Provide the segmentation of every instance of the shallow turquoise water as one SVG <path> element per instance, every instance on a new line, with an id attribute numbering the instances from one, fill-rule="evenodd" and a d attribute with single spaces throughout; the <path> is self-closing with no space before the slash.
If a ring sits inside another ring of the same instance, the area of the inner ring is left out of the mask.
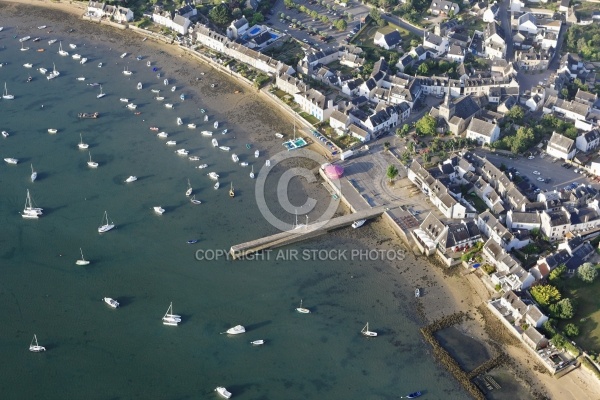
<path id="1" fill-rule="evenodd" d="M 0 101 L 0 129 L 9 131 L 11 137 L 0 140 L 0 156 L 20 158 L 18 166 L 0 164 L 0 308 L 4 320 L 0 327 L 0 390 L 3 398 L 171 399 L 214 398 L 213 388 L 223 384 L 239 399 L 391 399 L 413 391 L 427 389 L 427 399 L 466 397 L 444 370 L 435 364 L 423 343 L 403 293 L 399 293 L 395 271 L 383 262 L 277 260 L 229 261 L 196 261 L 194 251 L 227 249 L 232 245 L 276 231 L 260 216 L 248 170 L 232 164 L 230 155 L 213 149 L 208 138 L 203 137 L 199 107 L 212 108 L 186 89 L 189 100 L 179 101 L 179 90 L 172 94 L 142 61 L 117 57 L 127 49 L 82 46 L 72 51 L 63 40 L 64 49 L 91 58 L 85 66 L 57 54 L 57 45 L 27 43 L 33 49 L 24 53 L 8 29 L 1 35 L 0 60 L 10 64 L 0 69 L 0 83 L 7 82 L 14 101 Z M 361 248 L 361 243 L 337 235 L 296 246 L 294 250 Z M 27 188 L 45 214 L 39 221 L 23 220 L 20 216 Z M 229 145 L 244 160 L 255 161 L 242 142 L 240 127 L 235 127 L 237 137 L 217 135 L 220 144 Z M 162 326 L 160 319 L 171 301 L 184 320 L 179 327 Z M 193 163 L 172 153 L 183 146 L 212 167 L 198 172 Z M 169 148 L 147 128 L 156 125 L 182 144 Z M 118 228 L 101 236 L 96 230 L 106 209 Z M 87 166 L 88 153 L 77 149 L 81 132 L 100 168 L 91 171 Z M 170 111 L 154 100 L 150 88 L 160 88 L 176 109 Z M 48 82 L 36 69 L 41 66 L 51 69 L 53 61 L 62 76 Z M 203 205 L 193 207 L 184 195 L 188 178 Z M 219 334 L 236 323 L 246 325 L 247 333 L 234 338 Z M 34 333 L 48 352 L 32 355 L 26 349 Z M 367 320 L 381 336 L 369 341 L 358 334 Z M 221 175 L 222 189 L 215 191 L 205 172 L 215 170 Z M 112 311 L 100 301 L 105 296 L 116 298 L 123 307 Z M 136 116 L 118 98 L 129 97 L 143 114 Z M 196 130 L 176 126 L 176 116 L 199 124 Z M 91 265 L 83 267 L 74 266 L 81 246 Z M 300 298 L 314 313 L 303 316 L 294 312 Z M 98 120 L 78 120 L 77 112 L 101 112 Z M 92 82 L 102 83 L 106 98 L 96 99 L 99 90 L 85 85 Z M 233 180 L 238 194 L 234 200 L 227 197 L 227 188 Z M 39 173 L 38 181 L 30 183 L 30 163 Z M 150 208 L 160 204 L 168 211 L 159 217 Z M 251 347 L 250 340 L 266 339 L 266 346 Z M 120 73 L 127 64 L 135 74 L 130 78 Z M 141 178 L 130 185 L 122 182 L 131 174 Z M 26 61 L 35 64 L 31 70 L 21 67 Z M 48 135 L 47 128 L 58 128 L 57 135 Z M 188 239 L 200 239 L 197 245 L 185 244 Z M 144 90 L 135 90 L 138 80 L 144 83 Z M 43 54 L 32 50 L 39 46 L 47 49 Z M 86 82 L 75 81 L 77 76 L 86 76 Z M 30 73 L 34 82 L 24 82 Z M 106 67 L 96 67 L 100 59 Z"/>

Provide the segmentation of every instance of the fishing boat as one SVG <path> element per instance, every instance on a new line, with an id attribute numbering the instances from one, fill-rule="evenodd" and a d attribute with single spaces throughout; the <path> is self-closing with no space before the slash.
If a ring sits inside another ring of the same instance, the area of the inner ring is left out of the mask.
<path id="1" fill-rule="evenodd" d="M 81 60 L 82 56 L 81 55 L 76 53 L 77 54 L 72 55 L 72 59 L 77 60 Z"/>
<path id="2" fill-rule="evenodd" d="M 366 221 L 366 219 L 361 219 L 363 220 L 358 220 L 353 222 L 352 224 L 352 228 L 356 229 L 362 226 L 363 226 Z"/>
<path id="3" fill-rule="evenodd" d="M 208 177 L 213 180 L 218 180 L 219 176 L 216 172 L 211 172 L 207 174 Z"/>
<path id="4" fill-rule="evenodd" d="M 266 342 L 263 340 L 257 340 L 249 342 L 254 346 L 257 346 L 262 345 Z"/>
<path id="5" fill-rule="evenodd" d="M 222 134 L 226 134 L 228 131 L 228 129 L 223 129 L 222 132 Z"/>
<path id="6" fill-rule="evenodd" d="M 362 334 L 367 337 L 376 337 L 377 335 L 377 333 L 369 330 L 369 324 L 367 323 L 363 328 L 361 331 Z"/>
<path id="7" fill-rule="evenodd" d="M 402 396 L 401 398 L 412 399 L 420 397 L 423 393 L 420 391 L 415 392 L 411 393 L 406 396 Z"/>
<path id="8" fill-rule="evenodd" d="M 160 206 L 156 206 L 154 207 L 153 208 L 154 212 L 159 215 L 162 215 L 166 210 Z"/>
<path id="9" fill-rule="evenodd" d="M 238 163 L 239 162 L 239 158 L 234 152 L 231 156 L 232 160 L 234 163 Z"/>
<path id="10" fill-rule="evenodd" d="M 249 165 L 248 162 L 242 162 L 241 161 L 240 166 L 245 167 L 247 167 Z"/>
<path id="11" fill-rule="evenodd" d="M 231 328 L 226 331 L 227 334 L 235 335 L 245 333 L 245 327 L 241 325 L 237 325 Z"/>
<path id="12" fill-rule="evenodd" d="M 218 147 L 219 145 L 217 140 L 213 138 L 211 142 L 213 146 L 214 147 Z"/>
<path id="13" fill-rule="evenodd" d="M 260 154 L 259 150 L 257 150 L 254 152 L 255 158 L 258 158 Z"/>
<path id="14" fill-rule="evenodd" d="M 188 178 L 188 188 L 185 193 L 185 194 L 187 197 L 191 196 L 191 195 L 193 191 L 191 184 Z"/>
<path id="15" fill-rule="evenodd" d="M 88 60 L 88 58 L 84 57 L 80 60 L 80 64 L 82 64 L 82 65 L 86 63 Z"/>
<path id="16" fill-rule="evenodd" d="M 18 163 L 18 159 L 14 158 L 4 158 L 4 160 L 6 163 L 16 165 Z"/>
<path id="17" fill-rule="evenodd" d="M 232 394 L 224 387 L 218 387 L 213 390 L 215 391 L 221 396 L 227 399 L 231 398 Z"/>
<path id="18" fill-rule="evenodd" d="M 89 113 L 82 112 L 84 113 L 79 113 L 78 116 L 79 118 L 90 119 L 97 119 L 99 116 L 99 112 Z"/>
<path id="19" fill-rule="evenodd" d="M 49 134 L 55 134 L 57 133 L 57 129 L 53 128 L 50 128 L 47 130 Z"/>
<path id="20" fill-rule="evenodd" d="M 181 323 L 181 317 L 182 316 L 173 314 L 173 309 L 172 302 L 171 302 L 169 307 L 162 319 L 164 325 L 175 326 L 177 326 L 180 321 Z"/>
<path id="21" fill-rule="evenodd" d="M 57 39 L 52 39 L 48 41 L 48 45 L 51 45 L 57 42 Z"/>
<path id="22" fill-rule="evenodd" d="M 182 119 L 179 117 L 177 117 L 177 121 L 176 119 L 177 125 L 182 125 L 183 123 Z"/>
<path id="23" fill-rule="evenodd" d="M 129 109 L 133 110 L 137 109 L 137 105 L 133 103 L 128 103 L 126 107 Z"/>
<path id="24" fill-rule="evenodd" d="M 276 133 L 275 136 L 278 138 L 283 138 L 284 136 L 284 135 L 280 133 Z"/>
<path id="25" fill-rule="evenodd" d="M 208 167 L 208 164 L 202 164 L 196 167 L 199 169 L 204 169 Z"/>
<path id="26" fill-rule="evenodd" d="M 46 348 L 42 346 L 39 345 L 38 342 L 36 335 L 34 333 L 34 336 L 31 343 L 30 342 L 29 351 L 32 352 L 42 352 L 46 351 Z"/>
<path id="27" fill-rule="evenodd" d="M 229 192 L 229 196 L 231 197 L 235 197 L 235 193 L 232 182 L 231 183 L 231 184 Z"/>
<path id="28" fill-rule="evenodd" d="M 91 157 L 91 152 L 89 152 L 89 162 L 88 160 L 87 165 L 91 168 L 96 168 L 100 165 L 98 163 L 93 161 Z"/>
<path id="29" fill-rule="evenodd" d="M 80 247 L 81 259 L 76 260 L 76 265 L 81 265 L 81 266 L 85 265 L 89 265 L 90 263 L 90 261 L 85 259 L 83 255 L 82 249 Z"/>
<path id="30" fill-rule="evenodd" d="M 78 144 L 78 148 L 81 149 L 88 149 L 89 145 L 88 144 L 83 142 L 82 138 L 82 134 L 80 132 L 80 143 Z"/>
<path id="31" fill-rule="evenodd" d="M 120 58 L 122 59 L 126 57 L 128 53 L 126 52 L 122 54 L 121 54 Z"/>
<path id="32" fill-rule="evenodd" d="M 187 127 L 191 129 L 195 129 L 196 128 L 196 124 L 192 123 L 187 124 Z"/>
<path id="33" fill-rule="evenodd" d="M 114 309 L 118 308 L 120 304 L 115 300 L 111 298 L 106 297 L 102 299 L 107 305 Z"/>
<path id="34" fill-rule="evenodd" d="M 33 201 L 30 194 L 29 190 L 27 190 L 26 200 L 22 215 L 23 218 L 30 219 L 36 219 L 40 217 L 43 213 L 43 209 L 38 207 L 33 207 Z"/>
<path id="35" fill-rule="evenodd" d="M 62 42 L 60 42 L 59 45 L 59 49 L 58 54 L 62 56 L 68 56 L 69 54 L 68 52 L 63 50 L 62 47 Z"/>
<path id="36" fill-rule="evenodd" d="M 171 91 L 174 92 L 176 91 L 176 86 L 172 86 Z"/>
<path id="37" fill-rule="evenodd" d="M 196 156 L 190 156 L 188 159 L 191 161 L 199 161 L 200 159 L 200 157 Z"/>
<path id="38" fill-rule="evenodd" d="M 168 142 L 167 140 L 166 145 L 170 146 L 174 146 L 178 143 L 176 141 L 172 140 L 169 141 Z"/>
<path id="39" fill-rule="evenodd" d="M 307 314 L 311 312 L 309 309 L 303 307 L 303 301 L 301 298 L 300 306 L 296 308 L 296 311 L 300 313 Z"/>
<path id="40" fill-rule="evenodd" d="M 2 131 L 2 135 L 5 139 L 6 138 L 9 136 L 9 133 L 6 131 Z"/>
<path id="41" fill-rule="evenodd" d="M 224 151 L 230 151 L 230 147 L 228 146 L 219 146 L 219 150 L 220 149 Z"/>
<path id="42" fill-rule="evenodd" d="M 254 179 L 255 178 L 254 169 L 253 171 L 253 167 L 252 165 L 252 169 L 249 175 L 251 179 Z"/>
<path id="43" fill-rule="evenodd" d="M 86 79 L 86 78 L 82 76 L 83 77 L 78 77 L 77 80 L 80 81 L 85 81 Z"/>
<path id="44" fill-rule="evenodd" d="M 38 174 L 37 173 L 34 169 L 31 163 L 31 168 L 32 172 L 30 178 L 32 183 L 33 182 L 37 179 Z"/>
<path id="45" fill-rule="evenodd" d="M 215 190 L 219 189 L 220 185 L 221 184 L 217 181 L 214 185 L 213 187 Z"/>
<path id="46" fill-rule="evenodd" d="M 10 100 L 14 99 L 14 95 L 8 93 L 7 86 L 6 82 L 5 81 L 5 86 L 3 95 L 2 96 L 3 99 Z"/>
<path id="47" fill-rule="evenodd" d="M 38 71 L 43 74 L 46 74 L 47 70 L 46 68 L 41 67 L 37 69 L 39 70 Z"/>
<path id="48" fill-rule="evenodd" d="M 142 90 L 143 87 L 142 82 L 138 82 L 136 88 L 137 86 L 137 90 Z"/>
<path id="49" fill-rule="evenodd" d="M 31 63 L 27 63 L 23 64 L 23 67 L 28 68 L 32 68 L 33 66 L 33 64 Z"/>
<path id="50" fill-rule="evenodd" d="M 201 201 L 196 199 L 194 194 L 190 200 L 191 203 L 197 205 L 201 204 Z"/>
<path id="51" fill-rule="evenodd" d="M 100 85 L 100 92 L 97 96 L 97 98 L 101 98 L 105 96 L 106 94 L 103 92 L 102 85 Z"/>
<path id="52" fill-rule="evenodd" d="M 123 72 L 123 74 L 127 76 L 131 76 L 132 75 L 132 71 L 129 70 L 128 67 L 126 67 Z"/>
<path id="53" fill-rule="evenodd" d="M 77 45 L 73 44 L 69 44 L 69 47 L 72 49 L 76 49 L 77 47 Z"/>
<path id="54" fill-rule="evenodd" d="M 168 133 L 167 133 L 163 131 L 163 132 L 158 133 L 157 136 L 157 137 L 162 138 L 166 138 L 168 137 Z"/>
<path id="55" fill-rule="evenodd" d="M 186 156 L 189 154 L 189 151 L 185 149 L 179 149 L 175 151 L 177 155 Z"/>
<path id="56" fill-rule="evenodd" d="M 100 233 L 104 233 L 109 231 L 113 229 L 115 226 L 111 219 L 109 222 L 109 218 L 107 212 L 108 211 L 105 211 L 102 225 L 98 227 L 98 232 Z"/>
<path id="57" fill-rule="evenodd" d="M 205 130 L 200 133 L 204 136 L 211 136 L 214 134 L 210 131 L 207 131 Z M 214 140 L 216 140 L 215 138 Z"/>
<path id="58" fill-rule="evenodd" d="M 165 107 L 171 109 L 173 108 L 173 104 L 169 103 L 167 103 L 166 102 Z"/>
<path id="59" fill-rule="evenodd" d="M 130 176 L 123 182 L 128 183 L 130 183 L 136 181 L 138 178 L 135 176 Z"/>
<path id="60" fill-rule="evenodd" d="M 215 121 L 213 125 L 214 127 L 214 129 L 218 129 L 219 123 L 218 121 Z"/>
<path id="61" fill-rule="evenodd" d="M 166 98 L 162 96 L 158 96 L 154 98 L 156 99 L 154 100 L 161 101 L 162 101 Z"/>

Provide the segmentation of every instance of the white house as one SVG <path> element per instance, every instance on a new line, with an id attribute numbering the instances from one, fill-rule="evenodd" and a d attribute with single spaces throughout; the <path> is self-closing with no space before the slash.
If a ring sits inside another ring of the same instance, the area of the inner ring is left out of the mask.
<path id="1" fill-rule="evenodd" d="M 249 27 L 249 23 L 243 15 L 242 17 L 231 22 L 227 29 L 227 37 L 232 40 L 234 40 L 240 37 L 247 31 Z"/>
<path id="2" fill-rule="evenodd" d="M 535 212 L 521 212 L 509 210 L 506 217 L 506 225 L 509 229 L 514 230 L 526 230 L 530 231 L 534 229 L 541 229 L 541 223 L 539 213 Z"/>
<path id="3" fill-rule="evenodd" d="M 449 43 L 446 37 L 441 37 L 432 33 L 426 33 L 423 40 L 423 47 L 430 50 L 436 56 L 440 56 L 448 51 Z"/>
<path id="4" fill-rule="evenodd" d="M 488 7 L 486 9 L 483 13 L 482 20 L 487 23 L 491 22 L 494 22 L 498 13 L 499 8 L 496 2 Z"/>
<path id="5" fill-rule="evenodd" d="M 115 21 L 120 23 L 129 22 L 133 20 L 134 15 L 132 11 L 128 8 L 117 6 L 117 7 L 113 15 Z"/>
<path id="6" fill-rule="evenodd" d="M 522 15 L 518 18 L 517 26 L 517 30 L 520 32 L 526 33 L 534 36 L 538 32 L 537 21 L 535 17 L 532 13 L 529 12 Z"/>
<path id="7" fill-rule="evenodd" d="M 446 56 L 446 58 L 453 62 L 455 62 L 459 64 L 464 62 L 465 56 L 463 48 L 457 45 L 451 45 Z"/>
<path id="8" fill-rule="evenodd" d="M 91 1 L 88 3 L 87 10 L 87 14 L 92 17 L 95 18 L 102 18 L 104 15 L 104 9 L 105 11 L 106 4 L 102 2 Z"/>
<path id="9" fill-rule="evenodd" d="M 600 130 L 591 130 L 593 131 L 586 132 L 578 136 L 575 141 L 577 150 L 584 152 L 588 152 L 593 150 L 597 148 L 600 143 Z"/>
<path id="10" fill-rule="evenodd" d="M 499 126 L 495 123 L 491 123 L 480 119 L 476 117 L 473 117 L 466 131 L 466 137 L 470 139 L 475 140 L 481 145 L 485 144 L 489 145 L 493 143 L 499 139 L 500 134 L 500 130 Z"/>
<path id="11" fill-rule="evenodd" d="M 396 29 L 394 31 L 384 34 L 379 31 L 375 33 L 374 40 L 374 44 L 387 50 L 393 49 L 398 46 L 402 41 L 400 33 Z"/>
<path id="12" fill-rule="evenodd" d="M 556 158 L 568 160 L 572 159 L 575 155 L 577 149 L 575 148 L 574 140 L 566 137 L 556 132 L 554 132 L 552 136 L 547 145 L 546 153 L 551 156 Z"/>
<path id="13" fill-rule="evenodd" d="M 447 15 L 451 14 L 456 15 L 459 13 L 460 9 L 459 5 L 455 3 L 445 0 L 433 0 L 430 6 L 429 11 L 434 15 Z"/>
<path id="14" fill-rule="evenodd" d="M 333 100 L 327 98 L 320 92 L 314 89 L 310 89 L 304 92 L 294 94 L 295 101 L 299 104 L 303 111 L 313 116 L 322 122 L 328 119 L 334 110 L 333 104 Z"/>
<path id="15" fill-rule="evenodd" d="M 541 227 L 541 231 L 548 237 L 550 241 L 562 240 L 565 236 L 566 233 L 570 232 L 571 228 L 571 215 L 566 209 L 562 208 L 561 210 L 555 211 L 542 211 L 540 215 Z"/>

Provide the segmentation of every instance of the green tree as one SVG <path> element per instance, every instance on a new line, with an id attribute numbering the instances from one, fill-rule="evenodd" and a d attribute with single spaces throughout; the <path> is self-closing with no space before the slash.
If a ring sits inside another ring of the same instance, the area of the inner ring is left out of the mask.
<path id="1" fill-rule="evenodd" d="M 327 16 L 323 15 L 321 15 L 320 19 L 322 23 L 327 24 L 329 23 L 329 20 Z"/>
<path id="2" fill-rule="evenodd" d="M 578 327 L 574 324 L 572 323 L 568 323 L 570 324 L 565 325 L 564 332 L 566 336 L 573 337 L 578 336 L 580 332 Z"/>
<path id="3" fill-rule="evenodd" d="M 370 11 L 369 14 L 372 19 L 378 24 L 381 19 L 381 16 L 379 11 L 377 8 L 373 7 Z"/>
<path id="4" fill-rule="evenodd" d="M 219 4 L 211 9 L 209 12 L 209 17 L 215 24 L 223 26 L 228 25 L 231 20 L 231 16 L 228 7 L 224 4 Z"/>
<path id="5" fill-rule="evenodd" d="M 574 313 L 574 308 L 570 298 L 566 298 L 561 300 L 554 304 L 550 304 L 548 308 L 553 315 L 558 318 L 565 319 L 569 319 L 573 317 Z"/>
<path id="6" fill-rule="evenodd" d="M 391 145 L 390 142 L 384 142 L 384 149 L 385 151 L 389 151 Z"/>
<path id="7" fill-rule="evenodd" d="M 524 112 L 523 108 L 517 105 L 514 105 L 509 111 L 506 115 L 507 117 L 513 121 L 518 124 L 520 124 L 524 117 Z"/>
<path id="8" fill-rule="evenodd" d="M 531 295 L 539 304 L 543 306 L 547 306 L 552 303 L 556 302 L 561 299 L 561 294 L 555 286 L 549 285 L 538 285 L 533 287 L 530 291 Z"/>
<path id="9" fill-rule="evenodd" d="M 291 9 L 289 8 L 294 8 L 295 6 L 295 2 L 294 4 L 293 0 L 284 0 L 284 4 L 286 8 Z"/>
<path id="10" fill-rule="evenodd" d="M 264 22 L 264 17 L 262 13 L 258 12 L 256 12 L 253 16 L 251 21 L 251 25 L 262 24 L 260 23 Z"/>
<path id="11" fill-rule="evenodd" d="M 565 136 L 571 139 L 576 139 L 578 135 L 578 129 L 573 126 L 569 126 L 571 127 L 566 128 L 564 133 L 564 137 Z"/>
<path id="12" fill-rule="evenodd" d="M 310 16 L 314 19 L 316 19 L 319 15 L 317 11 L 313 10 L 310 12 Z"/>
<path id="13" fill-rule="evenodd" d="M 398 170 L 395 165 L 389 165 L 387 169 L 386 174 L 390 181 L 390 183 L 396 178 L 398 174 Z"/>
<path id="14" fill-rule="evenodd" d="M 549 275 L 549 281 L 555 281 L 561 279 L 563 274 L 566 272 L 566 266 L 565 264 L 561 264 L 551 271 Z"/>
<path id="15" fill-rule="evenodd" d="M 430 115 L 426 113 L 415 125 L 416 131 L 418 135 L 435 135 L 436 131 L 437 121 Z"/>
<path id="16" fill-rule="evenodd" d="M 590 263 L 586 262 L 578 268 L 577 272 L 577 276 L 584 282 L 588 283 L 592 283 L 597 277 L 598 276 L 598 272 L 596 268 Z"/>
<path id="17" fill-rule="evenodd" d="M 347 26 L 347 24 L 346 20 L 342 19 L 338 19 L 340 20 L 335 21 L 334 25 L 339 31 L 343 31 L 346 30 Z"/>
<path id="18" fill-rule="evenodd" d="M 282 12 L 280 15 L 280 18 L 283 19 L 286 17 L 285 13 Z"/>
<path id="19" fill-rule="evenodd" d="M 417 69 L 417 72 L 418 74 L 423 76 L 427 76 L 429 72 L 429 68 L 427 64 L 428 63 L 421 63 Z"/>

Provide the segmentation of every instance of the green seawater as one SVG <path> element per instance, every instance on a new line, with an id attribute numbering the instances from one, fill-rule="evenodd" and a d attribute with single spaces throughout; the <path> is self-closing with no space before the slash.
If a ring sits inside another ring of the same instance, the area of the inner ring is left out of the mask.
<path id="1" fill-rule="evenodd" d="M 393 399 L 417 390 L 425 390 L 427 399 L 458 399 L 467 397 L 445 370 L 435 363 L 420 335 L 409 301 L 412 293 L 401 293 L 395 268 L 382 261 L 275 259 L 275 251 L 263 260 L 230 261 L 224 258 L 212 261 L 196 261 L 195 250 L 227 250 L 232 245 L 276 232 L 261 216 L 254 197 L 254 182 L 248 178 L 249 169 L 234 165 L 229 154 L 215 150 L 199 131 L 212 127 L 216 112 L 174 75 L 167 89 L 143 60 L 118 58 L 124 51 L 100 43 L 68 49 L 73 38 L 62 37 L 64 50 L 90 58 L 86 65 L 57 54 L 58 44 L 40 43 L 47 51 L 35 52 L 39 46 L 27 41 L 30 50 L 23 53 L 9 29 L 1 34 L 0 61 L 10 63 L 0 69 L 0 86 L 6 81 L 15 101 L 0 100 L 0 130 L 8 130 L 10 137 L 0 140 L 0 156 L 19 158 L 19 165 L 0 164 L 0 398 L 8 399 L 213 399 L 215 386 L 225 386 L 239 399 Z M 218 141 L 258 167 L 264 165 L 264 157 L 254 161 L 253 151 L 245 148 L 243 126 L 230 126 L 223 120 L 220 128 L 232 128 L 237 136 L 217 134 Z M 292 250 L 364 248 L 360 242 L 335 235 L 282 249 Z M 21 219 L 27 188 L 44 214 L 38 221 Z M 184 322 L 177 327 L 162 326 L 161 319 L 171 301 Z M 187 158 L 175 155 L 173 150 L 184 147 L 211 166 L 199 172 Z M 153 124 L 168 132 L 179 145 L 170 148 L 149 129 Z M 80 132 L 99 168 L 93 171 L 87 167 L 88 152 L 76 149 Z M 105 209 L 117 227 L 102 236 L 97 231 Z M 36 70 L 41 66 L 51 70 L 53 61 L 62 75 L 50 82 Z M 159 89 L 176 108 L 170 111 L 153 99 L 152 88 Z M 48 352 L 39 354 L 29 353 L 28 346 L 34 333 Z M 193 206 L 184 195 L 189 179 L 202 205 Z M 221 189 L 215 191 L 205 173 L 216 170 L 221 176 Z M 237 324 L 245 325 L 247 333 L 233 337 L 220 333 Z M 359 332 L 367 321 L 380 337 L 365 340 Z M 139 106 L 137 117 L 118 100 L 124 96 Z M 118 310 L 109 309 L 100 299 L 112 296 L 122 304 Z M 301 298 L 312 313 L 304 316 L 293 311 Z M 202 124 L 199 108 L 204 106 L 211 115 L 210 125 Z M 101 112 L 98 120 L 77 118 L 79 112 Z M 91 265 L 76 266 L 80 246 Z M 96 99 L 99 89 L 86 84 L 99 81 L 107 97 Z M 230 181 L 235 183 L 236 198 L 226 196 Z M 37 182 L 30 183 L 31 163 L 39 174 Z M 151 208 L 161 204 L 167 211 L 160 217 Z M 250 340 L 265 339 L 265 346 L 251 347 Z M 131 174 L 140 179 L 128 185 L 122 182 Z M 130 78 L 121 74 L 126 64 L 134 73 Z M 193 131 L 184 126 L 193 120 L 199 127 Z M 189 100 L 178 100 L 183 88 Z M 59 133 L 50 136 L 46 129 L 57 128 Z M 182 117 L 185 125 L 177 127 L 176 117 Z M 21 66 L 28 61 L 35 65 L 31 70 Z M 137 81 L 143 82 L 143 90 L 136 90 Z M 197 244 L 187 245 L 189 239 L 199 239 Z M 25 83 L 28 74 L 35 80 Z"/>

